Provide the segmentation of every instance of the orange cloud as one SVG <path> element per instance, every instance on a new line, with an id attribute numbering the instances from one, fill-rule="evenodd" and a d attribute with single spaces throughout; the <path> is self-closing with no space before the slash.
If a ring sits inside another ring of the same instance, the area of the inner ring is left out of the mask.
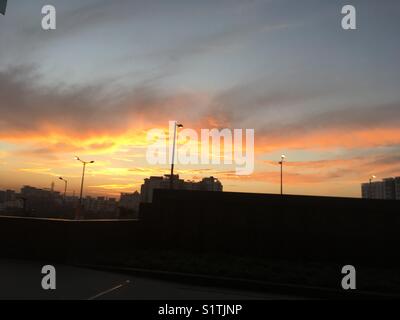
<path id="1" fill-rule="evenodd" d="M 349 149 L 396 145 L 400 145 L 400 128 L 383 128 L 357 129 L 325 129 L 321 128 L 313 131 L 297 135 L 285 135 L 283 127 L 283 133 L 279 136 L 275 135 L 271 136 L 266 135 L 264 136 L 256 136 L 256 146 L 259 153 L 293 149 L 326 150 L 337 148 L 345 148 Z"/>

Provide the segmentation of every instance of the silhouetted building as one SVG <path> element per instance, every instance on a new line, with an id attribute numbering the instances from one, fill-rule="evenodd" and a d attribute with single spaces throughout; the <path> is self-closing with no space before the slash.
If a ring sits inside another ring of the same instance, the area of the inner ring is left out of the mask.
<path id="1" fill-rule="evenodd" d="M 376 181 L 369 183 L 363 183 L 361 186 L 362 194 L 362 198 L 367 199 L 375 199 L 396 200 L 394 199 L 400 200 L 400 176 L 395 178 L 386 178 L 381 181 Z"/>
<path id="2" fill-rule="evenodd" d="M 47 204 L 51 201 L 61 202 L 62 198 L 59 192 L 53 192 L 55 191 L 41 189 L 29 186 L 25 186 L 21 188 L 21 192 L 20 193 L 22 197 L 27 199 L 28 201 L 40 203 L 43 205 Z"/>
<path id="3" fill-rule="evenodd" d="M 54 186 L 47 189 L 42 189 L 25 185 L 21 189 L 20 194 L 12 190 L 0 191 L 0 212 L 2 215 L 17 216 L 22 216 L 48 218 L 74 218 L 76 214 L 76 210 L 80 204 L 79 198 L 75 196 L 68 196 L 64 197 L 64 194 L 54 190 Z M 102 197 L 93 197 L 89 196 L 84 198 L 82 202 L 83 206 L 80 213 L 81 219 L 115 219 L 119 218 L 120 212 L 120 206 L 119 202 L 116 198 Z M 135 213 L 137 217 L 140 195 L 136 192 L 128 202 L 125 201 L 127 200 L 123 195 L 123 206 L 136 207 Z M 130 217 L 134 217 L 133 211 L 127 208 L 125 214 Z"/>
<path id="4" fill-rule="evenodd" d="M 121 193 L 119 204 L 119 218 L 122 219 L 137 219 L 139 215 L 139 209 L 141 198 L 141 194 L 140 196 L 139 192 L 135 191 L 134 193 Z"/>
<path id="5" fill-rule="evenodd" d="M 20 200 L 23 201 L 24 210 L 24 214 L 35 217 L 65 217 L 66 213 L 66 209 L 65 204 L 63 197 L 60 193 L 61 192 L 51 191 L 51 189 L 41 189 L 29 186 L 23 186 L 21 190 L 19 197 Z"/>
<path id="6" fill-rule="evenodd" d="M 7 211 L 12 212 L 16 210 L 14 209 L 21 209 L 22 207 L 22 203 L 18 197 L 17 193 L 13 190 L 7 190 L 3 191 L 0 191 L 0 212 L 4 212 Z"/>
<path id="7" fill-rule="evenodd" d="M 115 217 L 118 212 L 118 203 L 115 198 L 98 197 L 96 198 L 89 196 L 83 199 L 83 207 L 85 212 L 89 214 L 90 218 L 111 218 Z"/>
<path id="8" fill-rule="evenodd" d="M 396 177 L 395 180 L 395 196 L 396 200 L 400 200 L 400 177 Z"/>
<path id="9" fill-rule="evenodd" d="M 120 200 L 119 204 L 120 208 L 128 209 L 129 210 L 133 210 L 137 211 L 139 207 L 140 201 L 141 196 L 140 195 L 137 191 L 133 193 L 121 193 Z"/>
<path id="10" fill-rule="evenodd" d="M 145 202 L 149 203 L 152 202 L 153 192 L 156 189 L 166 189 L 170 188 L 170 175 L 166 175 L 161 177 L 153 176 L 144 180 L 144 184 L 142 184 L 141 189 L 141 202 Z M 180 189 L 183 183 L 183 179 L 179 179 L 179 175 L 174 175 L 173 178 L 173 182 L 174 188 Z"/>
<path id="11" fill-rule="evenodd" d="M 173 189 L 178 190 L 188 190 L 211 191 L 216 191 L 223 192 L 223 187 L 221 183 L 217 178 L 213 177 L 203 178 L 200 182 L 190 181 L 184 181 L 183 179 L 179 179 L 179 175 L 173 175 Z M 170 189 L 171 186 L 170 175 L 166 175 L 162 177 L 157 177 L 155 176 L 145 179 L 141 187 L 141 202 L 152 203 L 153 191 L 156 189 Z"/>
<path id="12" fill-rule="evenodd" d="M 0 203 L 8 202 L 16 200 L 16 192 L 13 190 L 7 190 L 5 191 L 0 191 Z"/>
<path id="13" fill-rule="evenodd" d="M 384 182 L 376 181 L 374 182 L 368 183 L 364 183 L 361 185 L 362 193 L 362 198 L 367 199 L 383 199 L 384 192 L 383 183 Z"/>
<path id="14" fill-rule="evenodd" d="M 217 191 L 221 192 L 223 191 L 223 187 L 220 181 L 216 178 L 212 176 L 210 177 L 201 179 L 203 180 L 199 182 L 196 184 L 197 190 L 206 191 Z"/>

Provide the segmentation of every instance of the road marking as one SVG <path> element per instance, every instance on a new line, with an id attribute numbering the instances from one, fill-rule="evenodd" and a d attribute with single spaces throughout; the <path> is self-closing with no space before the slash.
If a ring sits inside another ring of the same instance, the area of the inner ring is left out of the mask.
<path id="1" fill-rule="evenodd" d="M 105 295 L 122 288 L 122 287 L 126 286 L 130 284 L 130 280 L 126 280 L 125 282 L 116 286 L 112 288 L 102 292 L 94 296 L 89 298 L 88 300 L 95 300 Z"/>

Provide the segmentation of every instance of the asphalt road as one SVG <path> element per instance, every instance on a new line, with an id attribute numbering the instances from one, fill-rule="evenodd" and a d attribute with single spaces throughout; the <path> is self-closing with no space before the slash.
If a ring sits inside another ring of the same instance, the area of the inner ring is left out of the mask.
<path id="1" fill-rule="evenodd" d="M 239 291 L 221 288 L 194 286 L 172 282 L 151 279 L 109 272 L 62 265 L 53 265 L 56 269 L 56 290 L 43 290 L 41 284 L 43 276 L 41 270 L 44 264 L 33 262 L 0 259 L 0 299 L 51 299 L 108 300 L 118 299 L 127 300 L 151 300 L 155 299 L 164 300 L 181 300 L 185 299 L 194 300 L 232 300 L 263 299 L 270 300 L 295 298 L 280 295 L 248 292 L 249 291 Z"/>

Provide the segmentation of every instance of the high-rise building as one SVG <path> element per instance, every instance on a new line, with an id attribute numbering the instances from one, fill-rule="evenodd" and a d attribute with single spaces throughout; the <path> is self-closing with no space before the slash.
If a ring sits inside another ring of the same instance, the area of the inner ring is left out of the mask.
<path id="1" fill-rule="evenodd" d="M 383 182 L 379 181 L 374 181 L 376 182 L 367 183 L 363 183 L 361 187 L 362 189 L 362 198 L 367 199 L 384 199 L 384 187 Z"/>
<path id="2" fill-rule="evenodd" d="M 216 178 L 212 176 L 211 177 L 203 178 L 202 181 L 201 181 L 197 183 L 197 190 L 212 191 L 223 191 L 223 187 L 220 181 Z"/>
<path id="3" fill-rule="evenodd" d="M 396 200 L 400 200 L 400 177 L 396 177 L 395 180 L 395 198 Z"/>
<path id="4" fill-rule="evenodd" d="M 386 178 L 381 181 L 376 181 L 368 183 L 363 183 L 361 186 L 362 198 L 367 199 L 380 199 L 393 200 L 397 199 L 400 200 L 400 176 L 395 178 Z"/>
<path id="5" fill-rule="evenodd" d="M 395 179 L 393 178 L 387 178 L 383 179 L 384 196 L 384 200 L 385 199 L 395 200 Z"/>
<path id="6" fill-rule="evenodd" d="M 141 202 L 145 202 L 149 203 L 152 202 L 153 194 L 154 189 L 166 189 L 170 188 L 170 175 L 166 175 L 161 177 L 157 176 L 153 176 L 144 180 L 144 184 L 142 184 L 141 189 Z M 181 184 L 181 181 L 179 181 L 179 177 L 178 175 L 174 175 L 174 187 L 176 187 Z"/>
<path id="7" fill-rule="evenodd" d="M 223 191 L 223 187 L 220 181 L 214 177 L 203 178 L 200 182 L 190 181 L 184 181 L 183 179 L 179 179 L 179 175 L 173 175 L 173 188 L 177 190 L 190 190 L 213 191 Z M 169 189 L 171 186 L 170 175 L 166 175 L 162 177 L 157 176 L 153 176 L 145 179 L 141 187 L 141 202 L 145 202 L 149 203 L 152 202 L 153 194 L 154 189 Z"/>

